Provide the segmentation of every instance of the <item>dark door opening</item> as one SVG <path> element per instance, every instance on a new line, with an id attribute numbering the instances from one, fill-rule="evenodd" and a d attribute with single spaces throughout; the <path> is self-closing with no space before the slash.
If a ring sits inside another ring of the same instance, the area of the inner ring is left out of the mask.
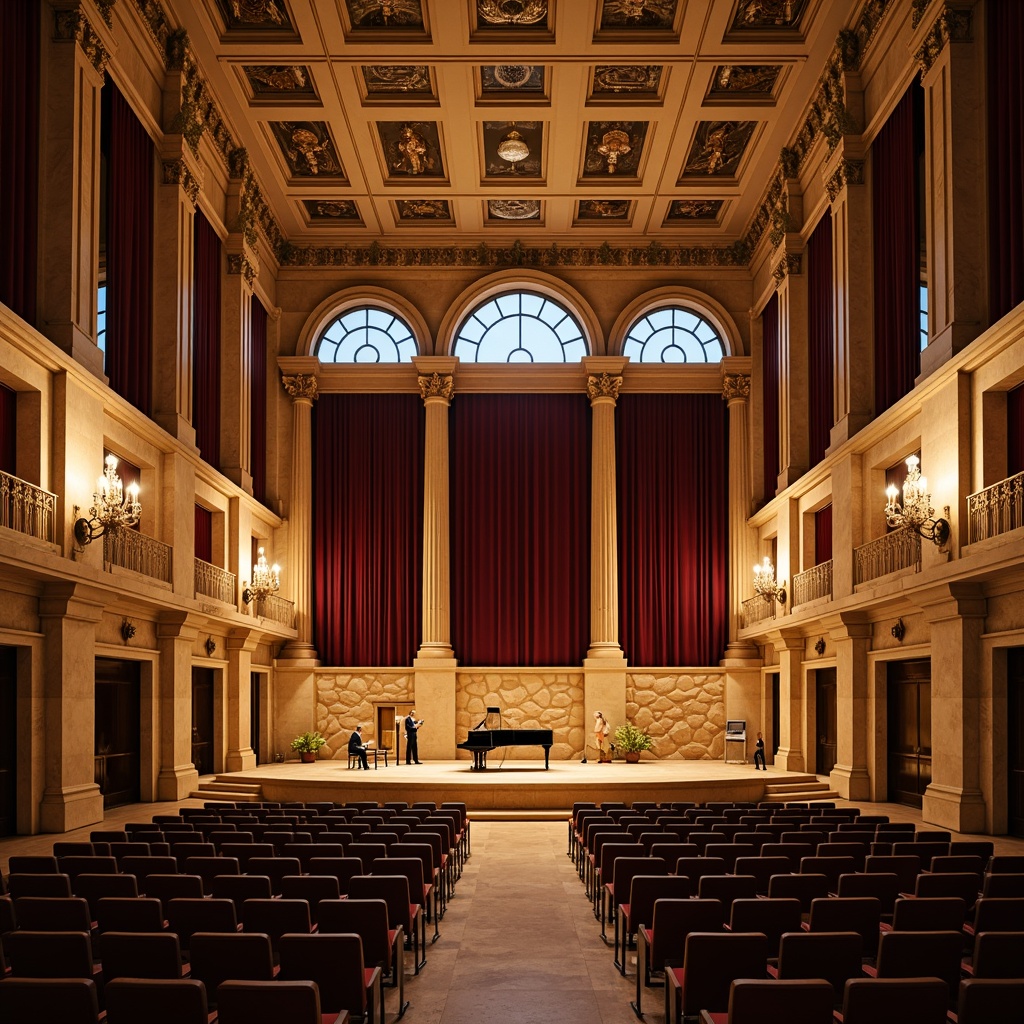
<path id="1" fill-rule="evenodd" d="M 777 671 L 770 674 L 772 698 L 771 723 L 771 735 L 769 741 L 769 746 L 772 752 L 772 759 L 773 763 L 779 749 L 780 723 L 780 675 Z"/>
<path id="2" fill-rule="evenodd" d="M 95 778 L 104 799 L 104 809 L 140 801 L 140 662 L 97 657 L 95 668 L 95 720 L 94 724 Z"/>
<path id="3" fill-rule="evenodd" d="M 260 735 L 260 688 L 261 674 L 257 672 L 251 672 L 250 677 L 250 745 L 255 755 L 255 764 L 263 763 L 260 753 L 259 739 Z"/>
<path id="4" fill-rule="evenodd" d="M 816 772 L 820 775 L 828 775 L 835 766 L 837 755 L 837 684 L 835 667 L 816 670 L 816 715 L 817 731 Z"/>
<path id="5" fill-rule="evenodd" d="M 192 667 L 192 760 L 200 775 L 212 774 L 214 770 L 214 701 L 213 697 L 214 685 L 214 670 L 210 668 Z"/>
<path id="6" fill-rule="evenodd" d="M 1015 648 L 1007 651 L 1008 743 L 1008 829 L 1010 834 L 1024 837 L 1024 648 Z"/>
<path id="7" fill-rule="evenodd" d="M 930 659 L 889 663 L 887 672 L 888 692 L 888 800 L 921 809 L 923 795 L 931 780 L 931 704 Z"/>
<path id="8" fill-rule="evenodd" d="M 14 647 L 0 646 L 0 836 L 13 835 L 16 831 L 17 779 L 17 652 Z"/>

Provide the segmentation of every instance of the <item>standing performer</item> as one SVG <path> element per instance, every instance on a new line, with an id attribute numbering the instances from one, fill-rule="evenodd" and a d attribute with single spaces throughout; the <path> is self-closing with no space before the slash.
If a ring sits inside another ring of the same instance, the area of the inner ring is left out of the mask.
<path id="1" fill-rule="evenodd" d="M 765 754 L 765 746 L 761 731 L 757 732 L 757 737 L 754 755 L 754 763 L 756 771 L 762 769 L 766 771 Z"/>
<path id="2" fill-rule="evenodd" d="M 594 729 L 594 740 L 598 750 L 598 756 L 599 764 L 605 759 L 604 742 L 611 730 L 609 725 L 600 711 L 594 711 L 595 720 Z"/>
<path id="3" fill-rule="evenodd" d="M 406 744 L 406 764 L 421 764 L 418 755 L 418 730 L 423 724 L 423 720 L 416 720 L 413 707 L 404 721 Z"/>

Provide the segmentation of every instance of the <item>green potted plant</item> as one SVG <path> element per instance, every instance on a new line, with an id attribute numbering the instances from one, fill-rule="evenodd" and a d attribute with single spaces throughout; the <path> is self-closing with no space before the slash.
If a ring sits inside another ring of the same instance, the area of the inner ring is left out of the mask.
<path id="1" fill-rule="evenodd" d="M 641 752 L 650 749 L 653 745 L 653 741 L 648 733 L 634 725 L 628 723 L 617 728 L 615 734 L 616 748 L 622 752 L 627 763 L 638 763 Z"/>
<path id="2" fill-rule="evenodd" d="M 291 743 L 291 748 L 299 753 L 302 763 L 313 763 L 317 758 L 317 754 L 327 741 L 318 731 L 311 732 L 307 731 L 294 738 Z"/>

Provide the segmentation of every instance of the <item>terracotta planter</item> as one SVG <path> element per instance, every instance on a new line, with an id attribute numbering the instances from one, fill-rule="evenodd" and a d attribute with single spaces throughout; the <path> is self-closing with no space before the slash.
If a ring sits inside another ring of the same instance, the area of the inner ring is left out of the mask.
<path id="1" fill-rule="evenodd" d="M 317 759 L 317 754 L 314 752 L 304 752 L 300 752 L 300 761 L 303 763 L 314 763 Z"/>
<path id="2" fill-rule="evenodd" d="M 640 758 L 640 751 L 626 751 L 624 755 L 626 763 L 634 764 L 639 762 Z"/>

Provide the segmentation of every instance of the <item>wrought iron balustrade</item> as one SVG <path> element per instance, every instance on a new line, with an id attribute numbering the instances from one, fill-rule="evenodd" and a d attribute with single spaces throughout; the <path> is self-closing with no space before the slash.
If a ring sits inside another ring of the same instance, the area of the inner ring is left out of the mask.
<path id="1" fill-rule="evenodd" d="M 237 604 L 237 580 L 234 574 L 196 557 L 194 563 L 194 591 L 196 596 L 203 596 L 211 598 L 230 604 Z"/>
<path id="2" fill-rule="evenodd" d="M 757 595 L 742 602 L 742 627 L 746 627 L 769 618 L 774 618 L 776 613 L 776 601 L 772 598 Z"/>
<path id="3" fill-rule="evenodd" d="M 792 601 L 795 606 L 823 597 L 832 597 L 833 579 L 833 563 L 831 559 L 815 566 L 808 570 L 794 575 L 792 589 Z"/>
<path id="4" fill-rule="evenodd" d="M 265 598 L 256 600 L 256 614 L 280 623 L 290 628 L 294 625 L 295 609 L 294 602 L 274 595 L 270 595 Z"/>
<path id="5" fill-rule="evenodd" d="M 919 569 L 921 560 L 921 537 L 910 527 L 902 527 L 869 542 L 855 549 L 855 584 L 860 584 L 906 568 Z"/>
<path id="6" fill-rule="evenodd" d="M 106 531 L 103 535 L 103 555 L 105 563 L 119 566 L 167 583 L 171 583 L 171 547 L 163 542 L 140 533 L 131 528 L 115 527 Z"/>
<path id="7" fill-rule="evenodd" d="M 1024 473 L 1019 473 L 967 497 L 969 544 L 1006 533 L 1024 525 Z"/>
<path id="8" fill-rule="evenodd" d="M 13 475 L 0 472 L 0 526 L 4 527 L 49 543 L 56 543 L 55 495 Z"/>

